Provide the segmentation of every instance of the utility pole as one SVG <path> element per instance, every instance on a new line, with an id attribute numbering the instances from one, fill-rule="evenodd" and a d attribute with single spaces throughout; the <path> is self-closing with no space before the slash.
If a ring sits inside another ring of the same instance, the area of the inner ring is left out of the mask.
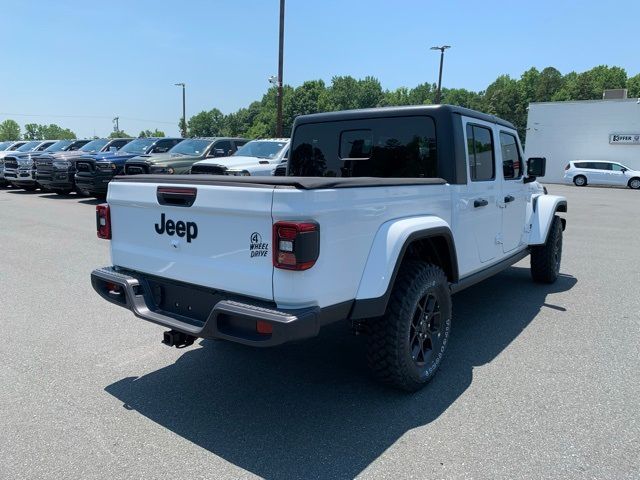
<path id="1" fill-rule="evenodd" d="M 175 86 L 181 86 L 182 88 L 182 135 L 185 139 L 187 136 L 186 111 L 186 95 L 185 90 L 186 84 L 182 82 L 183 83 L 176 83 Z"/>
<path id="2" fill-rule="evenodd" d="M 114 132 L 119 132 L 119 117 L 117 116 L 113 118 L 114 128 Z"/>
<path id="3" fill-rule="evenodd" d="M 431 50 L 439 50 L 441 53 L 440 59 L 439 76 L 438 85 L 436 95 L 435 104 L 440 104 L 441 99 L 441 95 L 442 75 L 443 67 L 444 51 L 447 49 L 452 48 L 448 45 L 441 46 L 435 46 L 431 47 Z"/>
<path id="4" fill-rule="evenodd" d="M 283 109 L 282 102 L 283 104 L 283 59 L 284 37 L 284 27 L 285 5 L 285 0 L 280 0 L 279 34 L 279 52 L 278 67 L 277 90 L 277 115 L 276 136 L 279 138 L 283 136 L 283 127 L 282 123 Z"/>

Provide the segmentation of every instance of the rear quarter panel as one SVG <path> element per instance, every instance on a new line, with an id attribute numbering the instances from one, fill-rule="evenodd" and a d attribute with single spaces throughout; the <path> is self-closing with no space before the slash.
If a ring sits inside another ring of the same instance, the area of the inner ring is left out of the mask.
<path id="1" fill-rule="evenodd" d="M 376 187 L 315 190 L 275 189 L 272 214 L 274 222 L 290 220 L 314 220 L 320 224 L 320 253 L 317 263 L 310 269 L 302 272 L 274 269 L 273 276 L 274 299 L 279 306 L 285 308 L 317 305 L 323 307 L 355 299 L 378 230 L 389 220 L 426 215 L 438 216 L 450 224 L 451 200 L 450 185 L 419 185 L 411 186 Z"/>

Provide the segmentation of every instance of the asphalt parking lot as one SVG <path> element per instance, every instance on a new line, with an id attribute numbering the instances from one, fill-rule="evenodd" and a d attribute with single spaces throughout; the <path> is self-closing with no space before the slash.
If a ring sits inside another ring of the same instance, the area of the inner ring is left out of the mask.
<path id="1" fill-rule="evenodd" d="M 581 188 L 549 185 L 549 191 L 569 197 L 561 280 L 550 287 L 531 283 L 527 259 L 495 277 L 454 296 L 453 332 L 449 349 L 435 381 L 413 396 L 376 385 L 367 372 L 362 338 L 349 335 L 343 325 L 334 325 L 315 340 L 264 351 L 218 341 L 199 342 L 180 351 L 160 344 L 163 329 L 133 317 L 131 313 L 103 301 L 92 291 L 88 276 L 93 268 L 109 264 L 108 242 L 96 239 L 94 199 L 0 188 L 0 316 L 4 334 L 0 344 L 0 478 L 352 478 L 527 478 L 634 479 L 640 478 L 640 192 L 609 188 Z"/>

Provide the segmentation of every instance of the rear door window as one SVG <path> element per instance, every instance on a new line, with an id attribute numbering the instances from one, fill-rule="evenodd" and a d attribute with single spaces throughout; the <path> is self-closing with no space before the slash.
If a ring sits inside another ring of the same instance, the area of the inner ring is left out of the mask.
<path id="1" fill-rule="evenodd" d="M 435 124 L 431 117 L 423 116 L 394 117 L 350 120 L 299 125 L 296 129 L 291 148 L 289 163 L 289 175 L 297 176 L 330 177 L 431 178 L 438 178 Z"/>
<path id="2" fill-rule="evenodd" d="M 503 167 L 503 175 L 505 179 L 519 179 L 522 174 L 522 162 L 518 145 L 518 143 L 515 136 L 511 134 L 503 132 L 500 132 L 500 138 Z"/>
<path id="3" fill-rule="evenodd" d="M 495 159 L 492 132 L 490 128 L 472 124 L 467 124 L 467 136 L 468 158 L 471 180 L 474 181 L 487 181 L 495 179 Z"/>

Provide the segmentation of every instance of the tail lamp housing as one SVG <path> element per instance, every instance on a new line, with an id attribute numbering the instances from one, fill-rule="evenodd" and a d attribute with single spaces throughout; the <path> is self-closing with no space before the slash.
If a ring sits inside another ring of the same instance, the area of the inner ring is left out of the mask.
<path id="1" fill-rule="evenodd" d="M 301 271 L 309 269 L 315 264 L 319 256 L 320 246 L 320 234 L 319 223 L 308 221 L 278 221 L 273 226 L 273 264 L 275 268 Z"/>
<path id="2" fill-rule="evenodd" d="M 111 227 L 110 208 L 108 204 L 104 203 L 96 206 L 96 220 L 97 234 L 98 238 L 105 239 L 112 239 L 111 231 Z"/>

